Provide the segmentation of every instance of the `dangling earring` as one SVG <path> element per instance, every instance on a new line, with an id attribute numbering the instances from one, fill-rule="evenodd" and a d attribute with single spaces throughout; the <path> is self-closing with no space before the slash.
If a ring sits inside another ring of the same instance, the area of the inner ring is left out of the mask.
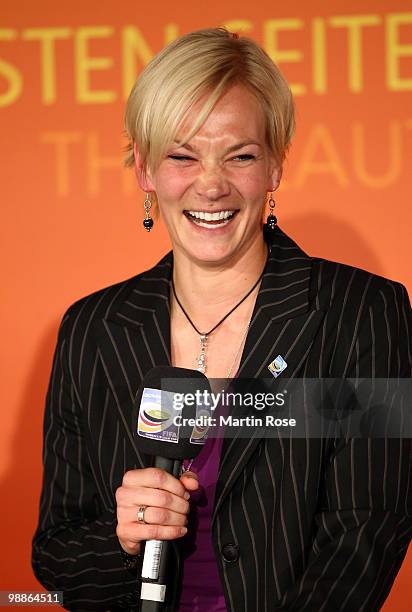
<path id="1" fill-rule="evenodd" d="M 150 194 L 146 192 L 146 197 L 144 203 L 144 205 L 145 215 L 143 223 L 144 228 L 145 228 L 149 233 L 152 228 L 154 224 L 154 222 L 150 215 L 150 210 L 152 206 L 152 203 L 150 199 Z"/>
<path id="2" fill-rule="evenodd" d="M 269 236 L 273 236 L 276 230 L 277 224 L 277 219 L 276 217 L 273 213 L 275 206 L 275 201 L 273 197 L 273 196 L 272 192 L 270 195 L 269 202 L 268 201 L 270 211 L 266 221 L 266 223 L 264 227 L 265 233 L 267 233 Z"/>

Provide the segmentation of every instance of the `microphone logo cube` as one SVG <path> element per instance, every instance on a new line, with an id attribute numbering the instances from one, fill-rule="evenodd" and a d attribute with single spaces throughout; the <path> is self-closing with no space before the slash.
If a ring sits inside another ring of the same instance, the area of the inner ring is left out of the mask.
<path id="1" fill-rule="evenodd" d="M 138 418 L 137 432 L 139 436 L 158 440 L 164 442 L 178 443 L 179 439 L 179 425 L 175 418 L 177 412 L 174 407 L 173 403 L 174 393 L 158 389 L 148 388 L 144 388 L 141 401 Z"/>

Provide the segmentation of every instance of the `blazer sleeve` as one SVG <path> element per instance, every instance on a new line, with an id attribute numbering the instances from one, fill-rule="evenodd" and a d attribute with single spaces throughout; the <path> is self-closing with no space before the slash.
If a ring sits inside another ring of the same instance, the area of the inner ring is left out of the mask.
<path id="1" fill-rule="evenodd" d="M 67 329 L 70 325 L 70 315 L 66 314 L 60 327 L 46 399 L 43 456 L 44 471 L 38 527 L 33 539 L 32 564 L 35 575 L 47 590 L 63 591 L 64 607 L 70 610 L 109 610 L 115 607 L 128 608 L 138 601 L 137 571 L 128 570 L 124 566 L 116 533 L 116 518 L 115 509 L 106 510 L 102 512 L 89 458 L 83 425 L 83 411 L 68 367 L 67 356 Z"/>
<path id="2" fill-rule="evenodd" d="M 411 462 L 412 454 L 410 438 L 370 438 L 335 438 L 328 458 L 320 507 L 316 517 L 317 530 L 308 558 L 306 570 L 297 583 L 285 596 L 280 610 L 334 612 L 372 612 L 380 609 L 390 590 L 407 550 L 412 531 L 411 484 Z M 401 285 L 387 281 L 375 292 L 373 301 L 366 309 L 354 341 L 350 364 L 346 374 L 347 378 L 411 378 L 411 318 L 409 302 L 406 291 Z M 409 404 L 407 417 L 411 419 Z"/>

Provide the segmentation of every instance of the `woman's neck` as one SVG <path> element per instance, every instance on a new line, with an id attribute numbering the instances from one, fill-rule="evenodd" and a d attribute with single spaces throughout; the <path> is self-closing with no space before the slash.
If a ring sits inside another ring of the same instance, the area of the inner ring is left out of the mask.
<path id="1" fill-rule="evenodd" d="M 221 265 L 211 265 L 191 260 L 182 253 L 174 252 L 174 266 L 173 277 L 176 294 L 190 316 L 195 319 L 200 328 L 211 326 L 243 297 L 250 289 L 262 273 L 267 257 L 267 246 L 263 240 L 249 250 L 246 254 Z"/>

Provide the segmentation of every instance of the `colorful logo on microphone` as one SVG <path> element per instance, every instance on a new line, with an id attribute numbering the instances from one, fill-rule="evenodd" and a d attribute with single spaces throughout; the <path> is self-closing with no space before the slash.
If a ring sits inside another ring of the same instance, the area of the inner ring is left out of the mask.
<path id="1" fill-rule="evenodd" d="M 140 415 L 140 421 L 143 430 L 148 431 L 161 431 L 166 428 L 170 420 L 171 416 L 169 412 L 165 410 L 158 409 L 157 406 L 150 406 L 142 410 Z"/>
<path id="2" fill-rule="evenodd" d="M 211 415 L 209 410 L 205 408 L 201 408 L 199 409 L 196 405 L 196 422 L 193 428 L 190 439 L 190 443 L 197 444 L 204 444 L 206 441 L 208 432 L 210 425 L 210 421 Z"/>
<path id="3" fill-rule="evenodd" d="M 179 439 L 179 428 L 174 422 L 175 413 L 172 403 L 172 399 L 167 392 L 158 389 L 146 388 L 143 391 L 139 412 L 137 430 L 139 436 L 165 441 L 173 442 L 177 443 Z"/>

